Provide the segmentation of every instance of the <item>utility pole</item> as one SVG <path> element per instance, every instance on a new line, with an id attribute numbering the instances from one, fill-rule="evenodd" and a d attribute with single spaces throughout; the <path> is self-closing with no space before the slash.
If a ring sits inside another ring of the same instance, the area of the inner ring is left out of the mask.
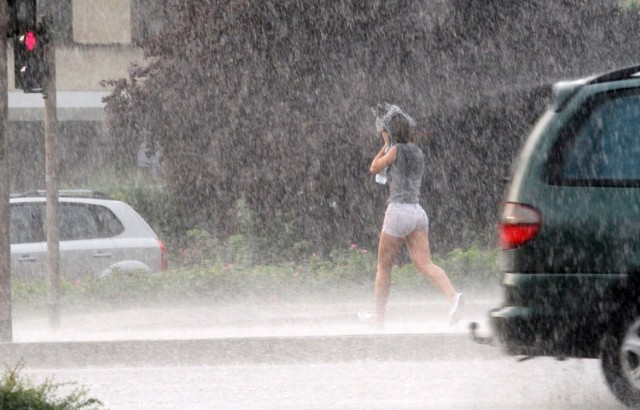
<path id="1" fill-rule="evenodd" d="M 49 296 L 50 310 L 50 324 L 56 330 L 60 325 L 59 302 L 59 291 L 60 287 L 59 262 L 60 258 L 58 230 L 58 198 L 57 175 L 57 101 L 55 59 L 55 36 L 49 19 L 43 19 L 43 29 L 46 37 L 44 53 L 45 64 L 48 68 L 45 75 L 45 85 L 43 94 L 45 109 L 45 171 L 46 193 L 46 216 L 47 236 L 48 274 L 50 281 L 50 292 Z"/>
<path id="2" fill-rule="evenodd" d="M 8 118 L 8 96 L 7 37 L 9 30 L 8 1 L 0 1 L 0 342 L 12 342 L 12 317 L 10 247 L 10 206 L 9 201 L 10 193 L 8 142 L 7 132 Z"/>
<path id="3" fill-rule="evenodd" d="M 58 231 L 57 148 L 57 137 L 55 49 L 55 28 L 50 17 L 43 17 L 38 24 L 38 0 L 9 0 L 5 2 L 10 5 L 14 51 L 14 68 L 16 87 L 27 93 L 43 93 L 45 109 L 44 123 L 45 127 L 45 168 L 46 202 L 47 260 L 47 271 L 50 283 L 49 291 L 50 323 L 55 330 L 59 325 L 59 261 L 60 257 Z"/>

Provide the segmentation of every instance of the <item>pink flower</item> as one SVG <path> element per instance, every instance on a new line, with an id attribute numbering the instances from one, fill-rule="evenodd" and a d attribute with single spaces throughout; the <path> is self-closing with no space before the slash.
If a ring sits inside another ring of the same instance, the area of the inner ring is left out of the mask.
<path id="1" fill-rule="evenodd" d="M 358 248 L 357 244 L 353 243 L 350 245 L 350 249 L 353 250 L 357 249 Z"/>

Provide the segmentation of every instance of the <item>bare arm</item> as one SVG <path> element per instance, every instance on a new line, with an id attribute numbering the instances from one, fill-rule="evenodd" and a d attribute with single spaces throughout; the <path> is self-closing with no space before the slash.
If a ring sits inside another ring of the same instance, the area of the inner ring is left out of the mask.
<path id="1" fill-rule="evenodd" d="M 385 154 L 385 152 L 387 145 L 385 144 L 375 157 L 372 162 L 370 168 L 370 173 L 374 174 L 378 173 L 390 165 L 395 161 L 397 153 L 397 148 L 394 144 Z"/>

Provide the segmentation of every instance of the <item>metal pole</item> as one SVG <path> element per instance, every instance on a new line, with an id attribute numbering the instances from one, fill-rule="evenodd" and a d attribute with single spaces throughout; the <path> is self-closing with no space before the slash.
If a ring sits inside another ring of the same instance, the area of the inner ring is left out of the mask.
<path id="1" fill-rule="evenodd" d="M 45 20 L 45 30 L 48 40 L 45 46 L 45 60 L 48 70 L 45 80 L 45 89 L 43 94 L 45 109 L 45 166 L 46 200 L 47 251 L 48 273 L 50 281 L 50 292 L 49 296 L 50 312 L 50 325 L 56 330 L 60 324 L 59 305 L 59 285 L 60 281 L 59 268 L 59 261 L 58 212 L 57 161 L 57 111 L 56 96 L 55 43 L 53 34 L 50 30 L 49 22 Z"/>
<path id="2" fill-rule="evenodd" d="M 8 115 L 7 41 L 8 23 L 8 9 L 6 1 L 0 1 L 0 342 L 12 342 L 12 312 L 11 287 L 10 240 L 10 206 L 9 202 L 10 188 L 8 157 L 8 139 L 7 135 Z"/>

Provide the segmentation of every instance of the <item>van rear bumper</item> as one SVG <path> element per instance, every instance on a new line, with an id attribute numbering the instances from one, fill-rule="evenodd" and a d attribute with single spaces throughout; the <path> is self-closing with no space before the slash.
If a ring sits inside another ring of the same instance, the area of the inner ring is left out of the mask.
<path id="1" fill-rule="evenodd" d="M 627 278 L 627 274 L 517 274 L 509 273 L 504 276 L 505 299 L 503 305 L 489 312 L 491 326 L 494 336 L 509 355 L 583 357 L 581 358 L 598 357 L 601 349 L 601 341 L 612 315 L 619 311 L 624 299 Z"/>

